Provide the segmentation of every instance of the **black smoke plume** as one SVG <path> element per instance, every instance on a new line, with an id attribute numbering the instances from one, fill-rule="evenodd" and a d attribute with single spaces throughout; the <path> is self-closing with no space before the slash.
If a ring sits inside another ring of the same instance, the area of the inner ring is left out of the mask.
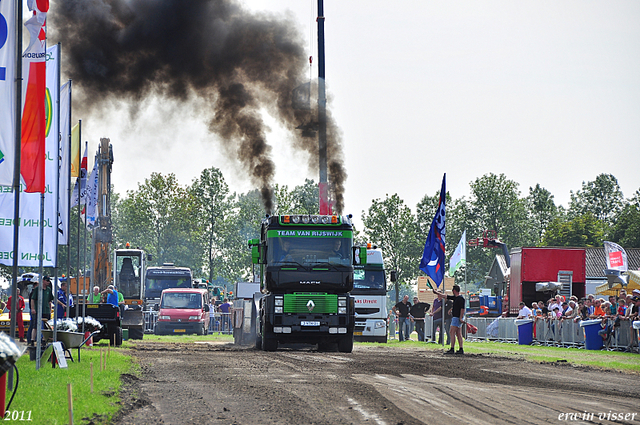
<path id="1" fill-rule="evenodd" d="M 302 46 L 303 39 L 293 21 L 283 17 L 249 12 L 233 0 L 58 0 L 52 4 L 48 18 L 50 42 L 61 42 L 63 47 L 63 70 L 80 92 L 74 90 L 74 103 L 89 111 L 99 111 L 113 100 L 123 100 L 134 106 L 150 96 L 159 96 L 172 99 L 185 105 L 194 100 L 204 100 L 211 108 L 202 112 L 212 133 L 218 134 L 225 144 L 225 152 L 232 152 L 250 176 L 252 183 L 260 188 L 266 211 L 271 213 L 273 193 L 271 189 L 275 170 L 271 149 L 266 140 L 266 129 L 261 116 L 261 110 L 268 110 L 292 133 L 295 148 L 302 148 L 310 154 L 317 170 L 317 138 L 304 137 L 298 128 L 313 119 L 312 111 L 292 108 L 292 91 L 304 82 L 307 71 L 307 55 Z M 336 211 L 341 212 L 343 205 L 343 184 L 346 177 L 337 127 L 330 120 L 328 128 L 329 179 L 336 193 Z"/>

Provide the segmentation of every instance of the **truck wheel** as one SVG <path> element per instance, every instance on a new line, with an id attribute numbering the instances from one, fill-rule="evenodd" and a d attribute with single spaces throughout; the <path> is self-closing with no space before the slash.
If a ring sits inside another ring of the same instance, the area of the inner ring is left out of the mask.
<path id="1" fill-rule="evenodd" d="M 340 352 L 347 353 L 351 353 L 353 349 L 353 335 L 349 335 L 342 337 L 338 342 L 338 351 Z"/>
<path id="2" fill-rule="evenodd" d="M 207 334 L 207 330 L 204 323 L 203 325 L 202 323 L 201 331 L 200 329 L 199 335 L 203 336 Z"/>
<path id="3" fill-rule="evenodd" d="M 261 350 L 262 348 L 262 339 L 261 335 L 257 335 L 255 342 L 255 349 L 257 350 Z"/>
<path id="4" fill-rule="evenodd" d="M 274 337 L 270 337 L 268 338 L 263 338 L 262 345 L 263 350 L 266 351 L 276 351 L 278 347 L 278 341 Z"/>
<path id="5" fill-rule="evenodd" d="M 116 329 L 115 336 L 115 344 L 116 346 L 120 346 L 122 345 L 123 337 L 123 332 L 121 327 L 117 327 Z"/>
<path id="6" fill-rule="evenodd" d="M 129 338 L 132 339 L 137 339 L 142 340 L 144 335 L 144 332 L 142 327 L 135 326 L 133 327 L 129 327 Z"/>

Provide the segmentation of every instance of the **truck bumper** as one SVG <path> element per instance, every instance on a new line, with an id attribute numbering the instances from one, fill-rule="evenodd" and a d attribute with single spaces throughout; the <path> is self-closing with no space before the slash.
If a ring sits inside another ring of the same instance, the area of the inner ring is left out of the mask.
<path id="1" fill-rule="evenodd" d="M 354 321 L 345 315 L 277 315 L 274 317 L 273 332 L 274 336 L 280 342 L 318 343 L 319 341 L 328 342 L 336 342 L 346 335 L 352 335 L 354 327 Z"/>
<path id="2" fill-rule="evenodd" d="M 356 320 L 354 331 L 354 339 L 357 341 L 379 341 L 386 338 L 387 334 L 387 327 L 386 320 L 382 319 L 368 319 L 366 320 Z"/>
<path id="3" fill-rule="evenodd" d="M 203 322 L 163 322 L 159 321 L 156 323 L 155 334 L 181 334 L 198 333 L 202 330 Z"/>

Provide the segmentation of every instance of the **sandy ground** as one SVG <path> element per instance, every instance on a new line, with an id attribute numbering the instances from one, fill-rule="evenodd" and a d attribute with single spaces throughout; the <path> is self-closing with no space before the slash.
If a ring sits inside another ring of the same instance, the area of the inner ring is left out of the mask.
<path id="1" fill-rule="evenodd" d="M 116 424 L 362 424 L 441 424 L 622 423 L 640 424 L 640 375 L 575 367 L 565 363 L 543 364 L 482 355 L 448 356 L 438 351 L 426 351 L 415 348 L 379 346 L 355 346 L 353 353 L 320 352 L 308 347 L 297 347 L 270 353 L 219 343 L 170 344 L 138 342 L 133 352 L 142 369 L 141 377 L 124 375 L 124 408 L 115 420 Z"/>

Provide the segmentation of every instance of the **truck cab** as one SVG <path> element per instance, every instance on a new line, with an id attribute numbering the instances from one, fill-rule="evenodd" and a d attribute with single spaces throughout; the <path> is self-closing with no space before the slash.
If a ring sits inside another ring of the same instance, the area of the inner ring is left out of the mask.
<path id="1" fill-rule="evenodd" d="M 193 333 L 200 335 L 205 335 L 209 326 L 209 297 L 207 289 L 197 288 L 170 288 L 162 291 L 159 304 L 154 308 L 159 312 L 154 331 L 156 335 Z"/>
<path id="2" fill-rule="evenodd" d="M 381 249 L 368 247 L 367 252 L 367 260 L 365 265 L 358 265 L 354 267 L 354 287 L 351 293 L 355 301 L 355 319 L 354 340 L 361 341 L 386 343 L 388 333 L 387 314 L 387 284 L 382 253 Z"/>

